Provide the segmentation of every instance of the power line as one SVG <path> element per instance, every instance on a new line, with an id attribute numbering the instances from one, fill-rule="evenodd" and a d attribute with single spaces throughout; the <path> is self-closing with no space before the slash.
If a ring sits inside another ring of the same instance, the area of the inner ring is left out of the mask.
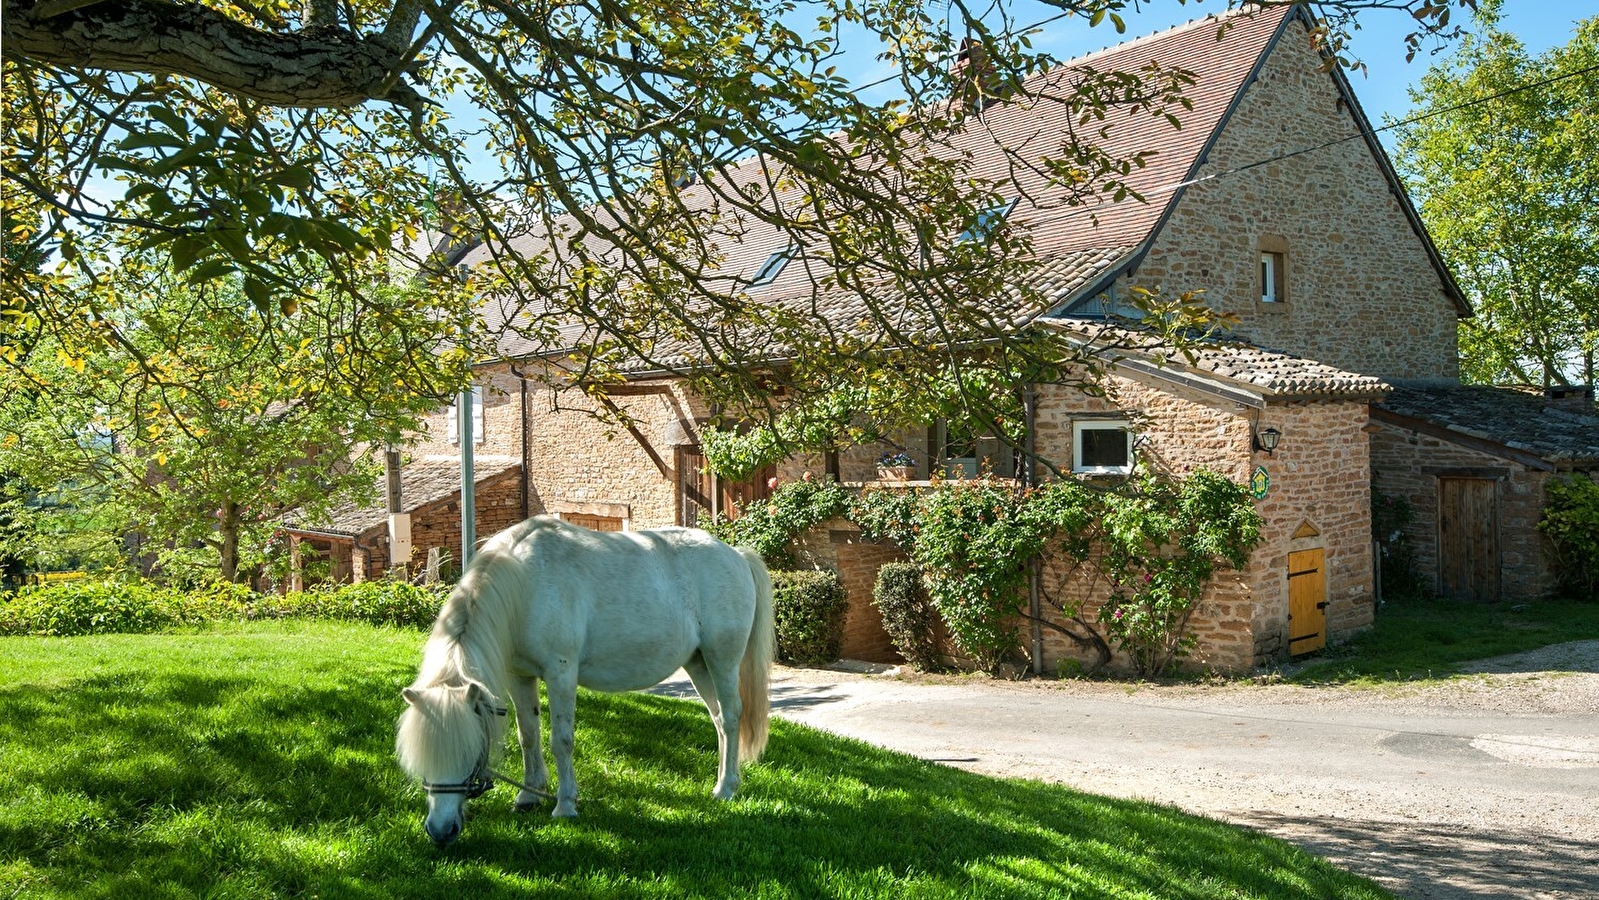
<path id="1" fill-rule="evenodd" d="M 1493 94 L 1427 112 L 1371 129 L 1362 129 L 1352 134 L 1307 147 L 1285 152 L 1230 169 L 1166 186 L 1149 189 L 1146 193 L 1163 193 L 1237 174 L 1272 163 L 1311 153 L 1357 139 L 1374 136 L 1378 133 L 1413 124 L 1450 113 L 1502 99 L 1525 91 L 1539 88 L 1599 71 L 1599 63 L 1570 72 L 1562 73 L 1502 90 Z"/>

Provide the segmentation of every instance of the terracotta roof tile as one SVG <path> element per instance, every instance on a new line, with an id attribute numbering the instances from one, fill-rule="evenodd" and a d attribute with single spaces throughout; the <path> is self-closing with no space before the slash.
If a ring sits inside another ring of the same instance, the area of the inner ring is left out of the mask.
<path id="1" fill-rule="evenodd" d="M 1141 151 L 1156 151 L 1144 167 L 1135 167 L 1125 179 L 1128 188 L 1146 197 L 1067 206 L 1065 189 L 1052 183 L 1034 165 L 1016 165 L 998 147 L 1035 158 L 1058 152 L 1066 130 L 1085 128 L 1059 99 L 1033 99 L 988 107 L 979 126 L 966 129 L 938 153 L 970 153 L 977 174 L 1011 179 L 1021 200 L 1008 218 L 1013 225 L 1028 228 L 1037 254 L 1052 270 L 1082 265 L 1095 267 L 1108 253 L 1123 257 L 1149 239 L 1176 193 L 1173 189 L 1196 171 L 1202 152 L 1289 13 L 1285 6 L 1251 12 L 1209 17 L 1072 60 L 1034 79 L 1032 96 L 1060 97 L 1085 65 L 1097 71 L 1136 71 L 1152 63 L 1191 70 L 1197 81 L 1183 92 L 1194 108 L 1179 115 L 1180 128 L 1159 117 L 1111 112 L 1106 120 L 1085 126 L 1097 133 L 1091 142 L 1114 157 L 1124 158 Z M 747 280 L 788 238 L 766 222 L 731 221 L 719 249 L 724 254 L 719 271 Z M 860 298 L 811 297 L 818 275 L 796 259 L 771 283 L 747 291 L 756 301 L 814 300 L 834 324 L 850 323 L 860 310 Z M 499 351 L 513 358 L 581 344 L 586 336 L 580 329 L 563 328 L 541 341 L 508 334 Z M 760 159 L 751 159 L 712 174 L 727 191 L 762 178 Z M 524 254 L 557 259 L 565 252 L 561 241 L 550 243 L 542 233 L 510 238 L 510 244 Z M 1047 273 L 1049 294 L 1063 302 L 1093 281 L 1053 271 Z M 691 206 L 712 203 L 712 192 L 703 184 L 685 191 L 684 202 Z M 490 331 L 499 329 L 516 310 L 491 307 L 484 316 Z M 492 247 L 478 247 L 462 259 L 467 266 L 487 262 L 495 256 Z M 556 230 L 563 235 L 576 234 L 575 219 L 557 221 Z M 600 241 L 589 235 L 585 243 L 598 250 Z M 541 310 L 529 309 L 519 314 L 537 316 Z M 1224 18 L 1229 28 L 1217 37 Z"/>
<path id="2" fill-rule="evenodd" d="M 1204 338 L 1193 347 L 1193 360 L 1186 359 L 1150 332 L 1111 321 L 1060 317 L 1044 320 L 1079 340 L 1100 348 L 1113 361 L 1118 354 L 1145 359 L 1159 359 L 1175 372 L 1185 370 L 1219 376 L 1256 390 L 1266 397 L 1323 398 L 1375 398 L 1384 395 L 1390 387 L 1377 377 L 1347 371 L 1295 355 L 1268 349 L 1238 339 Z"/>

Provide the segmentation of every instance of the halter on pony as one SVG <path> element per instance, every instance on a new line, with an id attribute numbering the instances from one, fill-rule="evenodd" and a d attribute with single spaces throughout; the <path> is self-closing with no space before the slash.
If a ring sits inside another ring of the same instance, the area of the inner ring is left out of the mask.
<path id="1" fill-rule="evenodd" d="M 554 799 L 552 794 L 535 789 L 489 767 L 489 757 L 495 731 L 487 714 L 503 718 L 509 713 L 506 707 L 480 700 L 474 704 L 474 713 L 478 716 L 484 731 L 483 749 L 476 764 L 464 781 L 452 783 L 434 783 L 423 780 L 422 784 L 427 794 L 464 794 L 467 799 L 474 799 L 489 791 L 497 780 L 547 799 Z"/>

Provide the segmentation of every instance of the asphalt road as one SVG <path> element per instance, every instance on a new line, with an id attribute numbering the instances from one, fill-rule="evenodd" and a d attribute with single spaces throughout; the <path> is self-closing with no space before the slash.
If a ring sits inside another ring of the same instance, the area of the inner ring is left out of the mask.
<path id="1" fill-rule="evenodd" d="M 773 711 L 785 718 L 929 759 L 992 775 L 1045 780 L 1100 794 L 1162 802 L 1283 837 L 1414 900 L 1599 900 L 1599 642 L 1585 642 L 1552 663 L 1533 657 L 1495 661 L 1485 673 L 1446 682 L 1361 689 L 1238 684 L 1170 687 L 1076 682 L 1007 682 L 961 677 L 898 676 L 878 672 L 780 668 L 774 673 Z M 662 685 L 662 693 L 694 696 L 685 677 Z"/>

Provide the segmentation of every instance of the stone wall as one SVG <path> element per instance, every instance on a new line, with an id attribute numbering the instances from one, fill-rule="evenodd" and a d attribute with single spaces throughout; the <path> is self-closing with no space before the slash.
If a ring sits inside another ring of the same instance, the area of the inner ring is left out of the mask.
<path id="1" fill-rule="evenodd" d="M 1264 346 L 1304 356 L 1353 371 L 1391 378 L 1457 379 L 1457 310 L 1365 141 L 1356 139 L 1235 173 L 1239 168 L 1356 132 L 1355 122 L 1298 25 L 1292 23 L 1206 157 L 1198 175 L 1220 177 L 1188 187 L 1132 281 L 1116 286 L 1124 294 L 1129 287 L 1162 288 L 1170 294 L 1200 288 L 1212 307 L 1241 317 L 1234 332 Z M 1286 245 L 1286 301 L 1266 304 L 1260 300 L 1260 251 Z"/>
<path id="2" fill-rule="evenodd" d="M 1138 410 L 1139 456 L 1154 469 L 1183 476 L 1202 466 L 1240 483 L 1248 481 L 1256 465 L 1264 466 L 1272 483 L 1266 497 L 1255 504 L 1264 520 L 1261 541 L 1243 572 L 1219 571 L 1190 624 L 1199 641 L 1189 665 L 1234 672 L 1283 658 L 1287 651 L 1287 556 L 1291 550 L 1322 548 L 1325 553 L 1329 640 L 1341 641 L 1371 624 L 1373 607 L 1372 558 L 1370 544 L 1368 414 L 1365 402 L 1271 403 L 1263 410 L 1246 409 L 1168 384 L 1118 377 L 1114 381 L 1112 399 L 1124 408 Z M 1071 423 L 1075 417 L 1113 412 L 1112 403 L 1060 388 L 1041 389 L 1038 429 L 1040 453 L 1059 459 L 1070 459 Z M 1045 568 L 1044 589 L 1060 604 L 1080 606 L 1082 617 L 1092 620 L 1110 592 L 1107 585 L 1093 583 L 1057 564 Z M 1063 658 L 1091 661 L 1093 656 L 1060 633 L 1044 629 L 1046 667 L 1055 668 Z M 1285 435 L 1275 455 L 1251 451 L 1252 428 L 1275 427 Z M 1308 524 L 1316 536 L 1294 538 Z"/>
<path id="3" fill-rule="evenodd" d="M 1513 461 L 1383 421 L 1375 425 L 1372 437 L 1373 486 L 1384 495 L 1407 497 L 1414 517 L 1405 532 L 1413 551 L 1416 571 L 1424 590 L 1439 590 L 1438 527 L 1439 477 L 1451 475 L 1492 479 L 1496 484 L 1499 530 L 1501 600 L 1530 601 L 1546 596 L 1554 587 L 1545 538 L 1536 530 L 1550 473 L 1534 470 Z"/>
<path id="4" fill-rule="evenodd" d="M 461 512 L 459 493 L 450 498 L 422 506 L 412 511 L 412 555 L 409 565 L 413 575 L 426 565 L 429 549 L 438 548 L 458 565 L 461 558 Z M 521 521 L 521 472 L 512 470 L 477 484 L 474 494 L 475 526 L 478 546 L 497 533 Z M 357 557 L 366 553 L 365 578 L 381 577 L 394 563 L 390 560 L 387 526 L 359 537 L 355 548 Z"/>

